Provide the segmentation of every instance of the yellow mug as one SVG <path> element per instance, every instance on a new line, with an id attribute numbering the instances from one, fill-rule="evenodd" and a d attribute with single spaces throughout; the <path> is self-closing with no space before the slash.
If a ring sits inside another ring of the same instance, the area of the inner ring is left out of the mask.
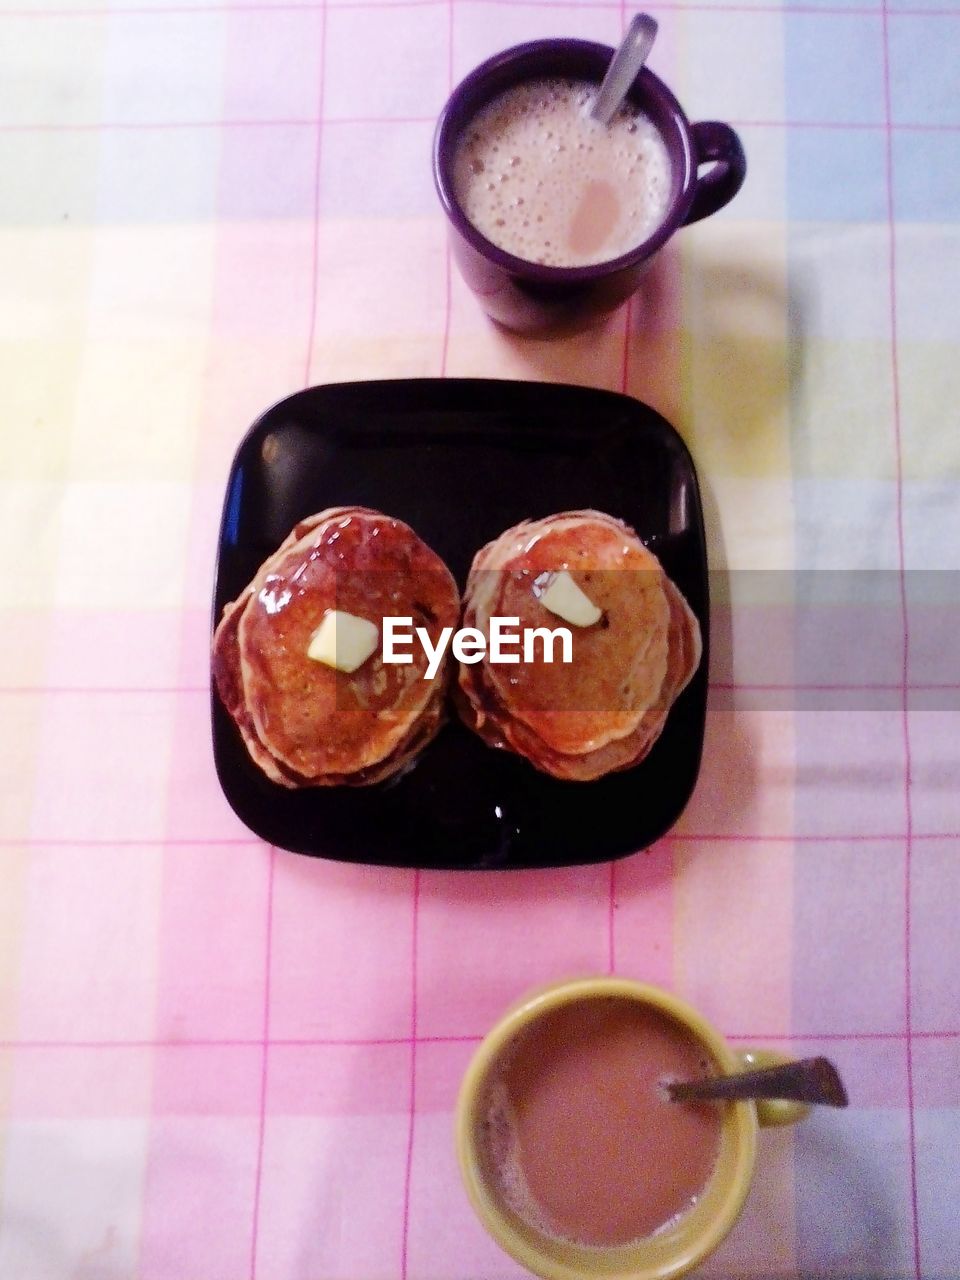
<path id="1" fill-rule="evenodd" d="M 658 1010 L 685 1027 L 707 1051 L 721 1074 L 782 1063 L 786 1058 L 769 1050 L 734 1050 L 698 1012 L 666 991 L 616 976 L 569 980 L 530 993 L 511 1008 L 480 1044 L 462 1082 L 456 1110 L 456 1143 L 461 1172 L 471 1203 L 487 1230 L 506 1252 L 536 1275 L 548 1280 L 662 1280 L 687 1274 L 724 1240 L 739 1216 L 752 1183 L 759 1126 L 790 1124 L 806 1116 L 809 1106 L 787 1101 L 729 1102 L 722 1106 L 720 1153 L 713 1174 L 694 1206 L 668 1227 L 631 1244 L 606 1248 L 580 1246 L 545 1235 L 519 1217 L 499 1195 L 484 1171 L 480 1142 L 484 1085 L 514 1037 L 549 1012 L 566 1005 L 610 997 L 628 998 Z"/>

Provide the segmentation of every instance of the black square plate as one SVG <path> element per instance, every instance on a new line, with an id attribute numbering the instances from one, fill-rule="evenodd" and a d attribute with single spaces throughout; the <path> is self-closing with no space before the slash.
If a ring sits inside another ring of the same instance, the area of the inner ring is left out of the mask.
<path id="1" fill-rule="evenodd" d="M 221 529 L 214 618 L 245 586 L 300 518 L 336 505 L 365 505 L 404 520 L 446 561 L 462 589 L 475 551 L 519 520 L 571 509 L 596 508 L 627 521 L 659 557 L 699 618 L 704 640 L 704 662 L 672 710 L 658 744 L 637 767 L 590 783 L 560 782 L 540 773 L 523 759 L 488 747 L 453 719 L 404 776 L 371 787 L 287 790 L 270 782 L 251 762 L 232 721 L 213 696 L 213 736 L 217 772 L 226 797 L 241 820 L 264 840 L 289 850 L 352 862 L 431 868 L 522 868 L 600 862 L 644 848 L 665 833 L 679 817 L 696 783 L 703 743 L 708 667 L 708 594 L 705 537 L 696 475 L 689 452 L 675 430 L 651 408 L 623 395 L 578 387 L 490 380 L 426 379 L 337 384 L 308 389 L 276 404 L 254 424 L 237 451 L 228 484 Z"/>

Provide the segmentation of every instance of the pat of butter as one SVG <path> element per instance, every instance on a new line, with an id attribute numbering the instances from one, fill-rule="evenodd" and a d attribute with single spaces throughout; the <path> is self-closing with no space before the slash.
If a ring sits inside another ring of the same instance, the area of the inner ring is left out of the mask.
<path id="1" fill-rule="evenodd" d="M 307 651 L 308 658 L 343 672 L 352 673 L 365 663 L 378 647 L 379 629 L 372 621 L 341 611 L 331 610 L 324 617 L 321 624 L 312 635 Z"/>
<path id="2" fill-rule="evenodd" d="M 579 587 L 567 571 L 561 571 L 553 576 L 547 587 L 540 596 L 540 601 L 543 606 L 560 618 L 578 627 L 589 627 L 598 622 L 602 616 L 602 612 Z"/>

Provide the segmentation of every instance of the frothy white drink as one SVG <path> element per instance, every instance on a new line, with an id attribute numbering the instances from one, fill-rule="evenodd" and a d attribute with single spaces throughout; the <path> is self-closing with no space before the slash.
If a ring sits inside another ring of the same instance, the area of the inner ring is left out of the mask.
<path id="1" fill-rule="evenodd" d="M 671 170 L 666 144 L 651 120 L 633 107 L 623 107 L 608 127 L 597 124 L 587 116 L 598 86 L 590 82 L 558 77 L 520 83 L 484 106 L 465 130 L 454 161 L 454 189 L 464 213 L 480 232 L 499 247 L 525 260 L 555 266 L 582 266 L 618 258 L 646 240 L 663 220 L 671 198 Z"/>

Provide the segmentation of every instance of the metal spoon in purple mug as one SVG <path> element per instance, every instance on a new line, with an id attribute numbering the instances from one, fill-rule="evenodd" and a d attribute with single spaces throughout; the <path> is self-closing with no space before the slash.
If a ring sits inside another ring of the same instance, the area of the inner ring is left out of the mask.
<path id="1" fill-rule="evenodd" d="M 608 125 L 622 104 L 634 81 L 649 55 L 658 31 L 658 22 L 648 14 L 640 13 L 635 16 L 611 61 L 596 98 L 590 109 L 590 117 L 604 126 Z"/>

